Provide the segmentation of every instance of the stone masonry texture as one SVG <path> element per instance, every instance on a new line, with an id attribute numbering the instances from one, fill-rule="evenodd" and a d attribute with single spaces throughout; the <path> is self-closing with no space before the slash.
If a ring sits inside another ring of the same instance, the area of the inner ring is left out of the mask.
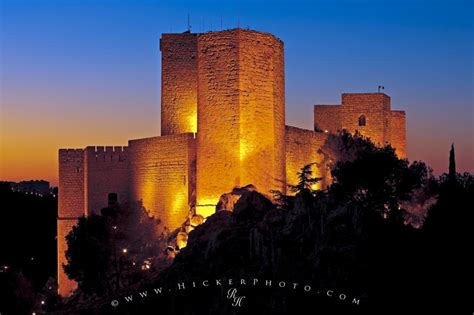
<path id="1" fill-rule="evenodd" d="M 143 205 L 150 215 L 160 219 L 164 227 L 171 231 L 182 225 L 189 213 L 190 205 L 195 204 L 195 174 L 196 156 L 195 139 L 193 133 L 185 133 L 177 135 L 173 135 L 133 140 L 129 141 L 130 155 L 130 173 L 129 177 L 130 187 L 130 195 L 132 200 L 142 201 Z"/>
<path id="2" fill-rule="evenodd" d="M 327 134 L 290 126 L 286 126 L 286 182 L 290 185 L 296 185 L 298 182 L 298 178 L 297 174 L 301 169 L 304 166 L 311 163 L 315 163 L 312 167 L 313 177 L 322 177 L 321 181 L 314 186 L 315 190 L 323 187 L 327 184 L 325 180 L 327 171 L 324 167 L 324 156 L 318 152 L 318 148 L 322 147 L 327 138 Z"/>
<path id="3" fill-rule="evenodd" d="M 76 285 L 73 281 L 69 280 L 62 267 L 66 263 L 65 252 L 67 246 L 65 237 L 70 231 L 79 217 L 85 215 L 84 198 L 84 150 L 80 149 L 59 149 L 59 185 L 58 189 L 62 192 L 58 196 L 58 212 L 57 231 L 58 248 L 57 263 L 59 290 L 59 294 L 66 296 L 71 294 L 76 287 Z"/>
<path id="4" fill-rule="evenodd" d="M 163 34 L 160 41 L 160 48 L 162 55 L 162 77 L 161 112 L 161 135 L 169 135 L 197 131 L 197 42 L 198 34 L 184 33 L 182 34 Z"/>
<path id="5" fill-rule="evenodd" d="M 198 42 L 198 135 L 197 158 L 197 210 L 199 214 L 209 215 L 204 205 L 216 204 L 222 191 L 230 191 L 233 187 L 254 184 L 262 193 L 268 193 L 273 189 L 284 189 L 285 174 L 284 153 L 284 96 L 283 43 L 270 34 L 244 30 L 231 30 L 233 31 L 211 32 L 200 36 Z"/>
<path id="6" fill-rule="evenodd" d="M 357 132 L 369 138 L 377 145 L 383 146 L 390 143 L 396 150 L 397 155 L 402 158 L 406 158 L 406 144 L 405 111 L 392 111 L 390 97 L 383 93 L 346 93 L 342 95 L 342 105 L 314 105 L 314 130 L 321 132 L 337 132 L 342 130 L 346 130 L 352 133 Z M 365 117 L 365 125 L 359 125 L 359 118 Z"/>
<path id="7" fill-rule="evenodd" d="M 109 194 L 113 193 L 117 195 L 119 203 L 127 203 L 129 198 L 129 180 L 128 175 L 129 171 L 128 154 L 128 147 L 94 147 L 90 146 L 85 149 L 85 171 L 84 175 L 85 195 L 85 211 L 87 215 L 92 214 L 100 214 L 101 209 L 107 206 Z"/>

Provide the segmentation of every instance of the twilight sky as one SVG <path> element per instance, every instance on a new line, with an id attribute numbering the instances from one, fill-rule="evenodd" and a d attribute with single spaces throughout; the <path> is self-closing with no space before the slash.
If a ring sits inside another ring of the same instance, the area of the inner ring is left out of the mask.
<path id="1" fill-rule="evenodd" d="M 375 92 L 378 85 L 385 85 L 385 92 L 392 97 L 392 108 L 405 110 L 407 114 L 407 147 L 409 160 L 424 160 L 438 173 L 446 172 L 450 143 L 455 142 L 458 170 L 474 172 L 474 69 L 473 64 L 474 42 L 474 10 L 472 1 L 373 0 L 357 1 L 247 1 L 69 0 L 0 0 L 0 180 L 45 179 L 57 184 L 57 148 L 80 148 L 90 145 L 126 145 L 128 139 L 160 135 L 160 79 L 161 57 L 158 46 L 160 34 L 166 32 L 180 32 L 185 31 L 189 12 L 193 32 L 242 27 L 271 32 L 285 42 L 287 124 L 312 129 L 312 104 L 339 104 L 342 92 Z"/>

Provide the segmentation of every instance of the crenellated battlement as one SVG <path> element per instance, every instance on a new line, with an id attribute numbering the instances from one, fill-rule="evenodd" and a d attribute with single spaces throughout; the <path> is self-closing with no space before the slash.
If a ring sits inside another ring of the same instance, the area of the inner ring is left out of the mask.
<path id="1" fill-rule="evenodd" d="M 404 116 L 406 115 L 406 112 L 402 110 L 392 110 L 391 112 L 394 114 Z"/>
<path id="2" fill-rule="evenodd" d="M 74 162 L 83 162 L 84 158 L 84 150 L 82 149 L 59 149 L 59 162 L 61 163 Z"/>
<path id="3" fill-rule="evenodd" d="M 128 160 L 128 146 L 88 146 L 85 150 L 85 155 L 86 153 L 88 163 L 95 162 L 124 162 Z"/>
<path id="4" fill-rule="evenodd" d="M 187 133 L 171 134 L 164 136 L 149 137 L 147 138 L 133 139 L 129 140 L 129 147 L 134 143 L 138 142 L 142 143 L 146 142 L 155 143 L 155 141 L 166 142 L 174 142 L 185 139 L 196 139 L 196 133 L 188 132 Z"/>

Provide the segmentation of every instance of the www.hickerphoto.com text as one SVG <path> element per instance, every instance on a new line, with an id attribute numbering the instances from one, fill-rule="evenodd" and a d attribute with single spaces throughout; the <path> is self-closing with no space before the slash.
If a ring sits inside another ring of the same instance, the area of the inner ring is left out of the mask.
<path id="1" fill-rule="evenodd" d="M 237 289 L 262 289 L 275 288 L 298 291 L 304 294 L 335 299 L 341 302 L 350 303 L 356 305 L 360 305 L 362 297 L 352 296 L 336 289 L 329 289 L 315 288 L 309 284 L 289 281 L 279 281 L 264 279 L 253 278 L 245 279 L 219 279 L 188 281 L 178 282 L 167 288 L 161 286 L 141 291 L 114 299 L 109 303 L 113 307 L 117 307 L 124 304 L 128 304 L 142 301 L 145 299 L 164 295 L 167 293 L 174 293 L 187 290 L 213 288 L 221 287 L 228 288 L 227 294 L 227 298 L 234 300 L 233 306 L 242 306 L 242 302 L 245 296 L 237 296 Z"/>

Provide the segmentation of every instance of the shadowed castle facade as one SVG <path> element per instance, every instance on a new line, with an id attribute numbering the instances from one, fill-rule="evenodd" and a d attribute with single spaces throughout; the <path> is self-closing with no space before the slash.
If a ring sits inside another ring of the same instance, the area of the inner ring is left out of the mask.
<path id="1" fill-rule="evenodd" d="M 351 132 L 358 131 L 380 145 L 390 143 L 396 148 L 398 156 L 405 157 L 405 112 L 391 110 L 390 97 L 382 93 L 343 94 L 341 105 L 315 105 L 314 110 L 314 130 L 307 130 L 285 125 L 284 43 L 271 34 L 241 29 L 201 33 L 162 34 L 160 45 L 162 61 L 161 136 L 142 139 L 130 140 L 127 147 L 114 146 L 106 147 L 89 146 L 84 149 L 59 149 L 58 273 L 59 294 L 69 296 L 76 284 L 67 278 L 61 265 L 66 263 L 64 255 L 67 246 L 65 238 L 79 217 L 99 212 L 111 201 L 123 202 L 140 200 L 151 215 L 158 217 L 169 230 L 177 229 L 190 215 L 197 214 L 207 217 L 213 213 L 220 195 L 237 186 L 252 184 L 264 194 L 272 190 L 285 191 L 286 183 L 295 183 L 297 171 L 306 164 L 323 160 L 317 150 L 324 144 L 328 134 L 345 129 Z M 316 175 L 328 179 L 325 169 L 316 168 Z"/>

